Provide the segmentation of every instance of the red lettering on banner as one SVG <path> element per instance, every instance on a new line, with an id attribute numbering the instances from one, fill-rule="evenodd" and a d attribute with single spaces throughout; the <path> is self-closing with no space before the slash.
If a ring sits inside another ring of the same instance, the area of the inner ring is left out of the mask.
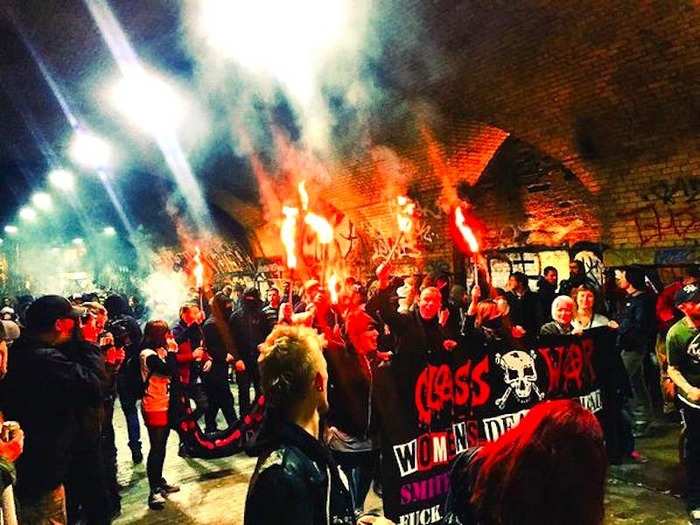
<path id="1" fill-rule="evenodd" d="M 491 396 L 491 387 L 486 377 L 489 371 L 489 357 L 484 357 L 474 368 L 471 378 L 471 390 L 472 398 L 471 403 L 472 407 L 478 407 L 486 404 L 489 400 Z"/>
<path id="2" fill-rule="evenodd" d="M 487 379 L 487 375 L 489 371 L 489 358 L 485 357 L 472 368 L 472 362 L 468 362 L 457 369 L 454 375 L 448 365 L 433 366 L 429 365 L 421 373 L 415 385 L 414 398 L 418 414 L 419 421 L 425 424 L 430 424 L 432 417 L 432 412 L 438 412 L 444 409 L 448 403 L 453 403 L 455 407 L 466 406 L 471 402 L 471 407 L 478 407 L 487 404 L 491 395 L 491 387 Z"/>
<path id="3" fill-rule="evenodd" d="M 549 348 L 542 348 L 538 349 L 538 353 L 543 357 L 544 361 L 547 366 L 549 379 L 547 388 L 547 392 L 557 391 L 559 389 L 560 377 L 560 366 L 565 348 L 562 345 L 557 347 Z"/>
<path id="4" fill-rule="evenodd" d="M 592 383 L 596 378 L 592 362 L 592 357 L 594 350 L 593 341 L 589 339 L 584 339 L 579 342 L 571 343 L 568 347 L 560 346 L 551 348 L 545 347 L 538 349 L 538 352 L 547 366 L 548 380 L 547 392 L 566 393 L 581 390 L 586 383 L 586 379 Z"/>

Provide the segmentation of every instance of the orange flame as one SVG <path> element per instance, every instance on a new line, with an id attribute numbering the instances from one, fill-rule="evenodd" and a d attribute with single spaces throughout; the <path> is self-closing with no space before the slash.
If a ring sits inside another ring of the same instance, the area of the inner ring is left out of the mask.
<path id="1" fill-rule="evenodd" d="M 318 236 L 319 243 L 324 244 L 328 244 L 332 242 L 334 233 L 333 228 L 329 222 L 323 217 L 310 212 L 305 215 L 305 222 Z"/>
<path id="2" fill-rule="evenodd" d="M 405 196 L 397 196 L 397 202 L 399 209 L 396 216 L 399 229 L 402 233 L 409 233 L 413 226 L 413 216 L 415 209 L 415 203 Z"/>
<path id="3" fill-rule="evenodd" d="M 196 285 L 197 289 L 201 289 L 203 286 L 203 280 L 204 268 L 201 261 L 201 252 L 199 246 L 195 246 L 195 252 L 193 258 L 194 263 L 195 263 L 193 271 Z"/>
<path id="4" fill-rule="evenodd" d="M 305 188 L 305 181 L 301 181 L 298 185 L 298 190 L 303 211 L 308 211 L 309 201 L 309 196 Z"/>
<path id="5" fill-rule="evenodd" d="M 471 228 L 467 224 L 463 213 L 461 207 L 455 207 L 455 224 L 458 230 L 469 247 L 472 253 L 478 253 L 480 248 L 477 240 Z"/>
<path id="6" fill-rule="evenodd" d="M 293 269 L 297 267 L 296 244 L 296 225 L 299 212 L 298 208 L 284 206 L 282 211 L 285 217 L 281 227 L 281 239 L 285 248 L 288 268 Z"/>
<path id="7" fill-rule="evenodd" d="M 334 272 L 328 280 L 328 288 L 332 304 L 338 304 L 338 298 L 339 300 L 338 291 L 338 277 Z"/>

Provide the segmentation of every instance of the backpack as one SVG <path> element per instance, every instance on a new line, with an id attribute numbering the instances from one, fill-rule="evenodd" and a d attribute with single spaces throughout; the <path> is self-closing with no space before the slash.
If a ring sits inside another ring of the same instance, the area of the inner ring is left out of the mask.
<path id="1" fill-rule="evenodd" d="M 140 354 L 136 354 L 126 359 L 123 367 L 124 381 L 126 387 L 133 397 L 140 399 L 144 396 L 150 379 L 153 373 L 150 370 L 144 382 L 141 372 Z"/>

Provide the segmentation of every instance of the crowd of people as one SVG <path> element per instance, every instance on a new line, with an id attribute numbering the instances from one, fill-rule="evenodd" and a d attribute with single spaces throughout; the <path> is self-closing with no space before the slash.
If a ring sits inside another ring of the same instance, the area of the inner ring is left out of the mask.
<path id="1" fill-rule="evenodd" d="M 245 524 L 390 523 L 379 512 L 364 510 L 370 487 L 382 494 L 374 375 L 386 362 L 410 376 L 419 353 L 465 351 L 498 339 L 517 349 L 526 349 L 541 335 L 579 334 L 602 326 L 613 332 L 618 359 L 613 423 L 600 425 L 595 416 L 573 401 L 547 401 L 535 407 L 519 425 L 495 442 L 463 453 L 455 462 L 444 512 L 448 524 L 602 523 L 604 484 L 608 464 L 645 460 L 635 448 L 635 440 L 680 408 L 687 432 L 688 510 L 700 522 L 700 271 L 692 265 L 678 281 L 660 290 L 640 267 L 615 269 L 602 286 L 587 276 L 582 262 L 573 260 L 569 278 L 560 282 L 555 267 L 545 267 L 534 292 L 525 273 L 513 272 L 505 289 L 491 287 L 485 277 L 469 289 L 445 275 L 393 277 L 390 265 L 380 265 L 372 282 L 362 283 L 350 277 L 332 291 L 313 278 L 291 292 L 289 283 L 266 288 L 264 301 L 258 288 L 227 285 L 204 301 L 194 299 L 181 306 L 178 320 L 137 320 L 126 299 L 115 293 L 105 298 L 41 296 L 21 309 L 8 300 L 0 314 L 0 408 L 8 430 L 0 441 L 0 490 L 13 485 L 19 523 L 110 523 L 121 511 L 113 418 L 117 399 L 126 424 L 129 451 L 135 465 L 143 461 L 141 421 L 148 431 L 147 467 L 149 509 L 164 509 L 169 495 L 180 490 L 162 476 L 169 434 L 180 416 L 173 396 L 184 394 L 193 404 L 193 420 L 203 419 L 205 433 L 217 433 L 220 411 L 229 429 L 250 411 L 259 395 L 265 396 L 265 419 L 247 452 L 259 456 L 245 505 Z M 178 448 L 181 457 L 193 454 L 184 439 Z M 560 494 L 567 505 L 551 505 L 551 494 Z"/>

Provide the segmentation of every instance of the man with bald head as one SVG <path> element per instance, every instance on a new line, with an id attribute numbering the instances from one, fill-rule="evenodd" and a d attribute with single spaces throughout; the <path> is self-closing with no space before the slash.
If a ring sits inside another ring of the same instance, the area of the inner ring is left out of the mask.
<path id="1" fill-rule="evenodd" d="M 423 366 L 430 355 L 452 350 L 456 345 L 455 341 L 448 339 L 439 322 L 439 314 L 441 309 L 442 297 L 440 290 L 431 286 L 424 288 L 421 292 L 416 306 L 412 309 L 399 312 L 396 305 L 392 301 L 392 291 L 389 287 L 389 268 L 381 265 L 377 271 L 379 283 L 380 311 L 382 318 L 388 325 L 397 342 L 394 352 L 400 360 L 412 356 L 410 360 Z"/>

